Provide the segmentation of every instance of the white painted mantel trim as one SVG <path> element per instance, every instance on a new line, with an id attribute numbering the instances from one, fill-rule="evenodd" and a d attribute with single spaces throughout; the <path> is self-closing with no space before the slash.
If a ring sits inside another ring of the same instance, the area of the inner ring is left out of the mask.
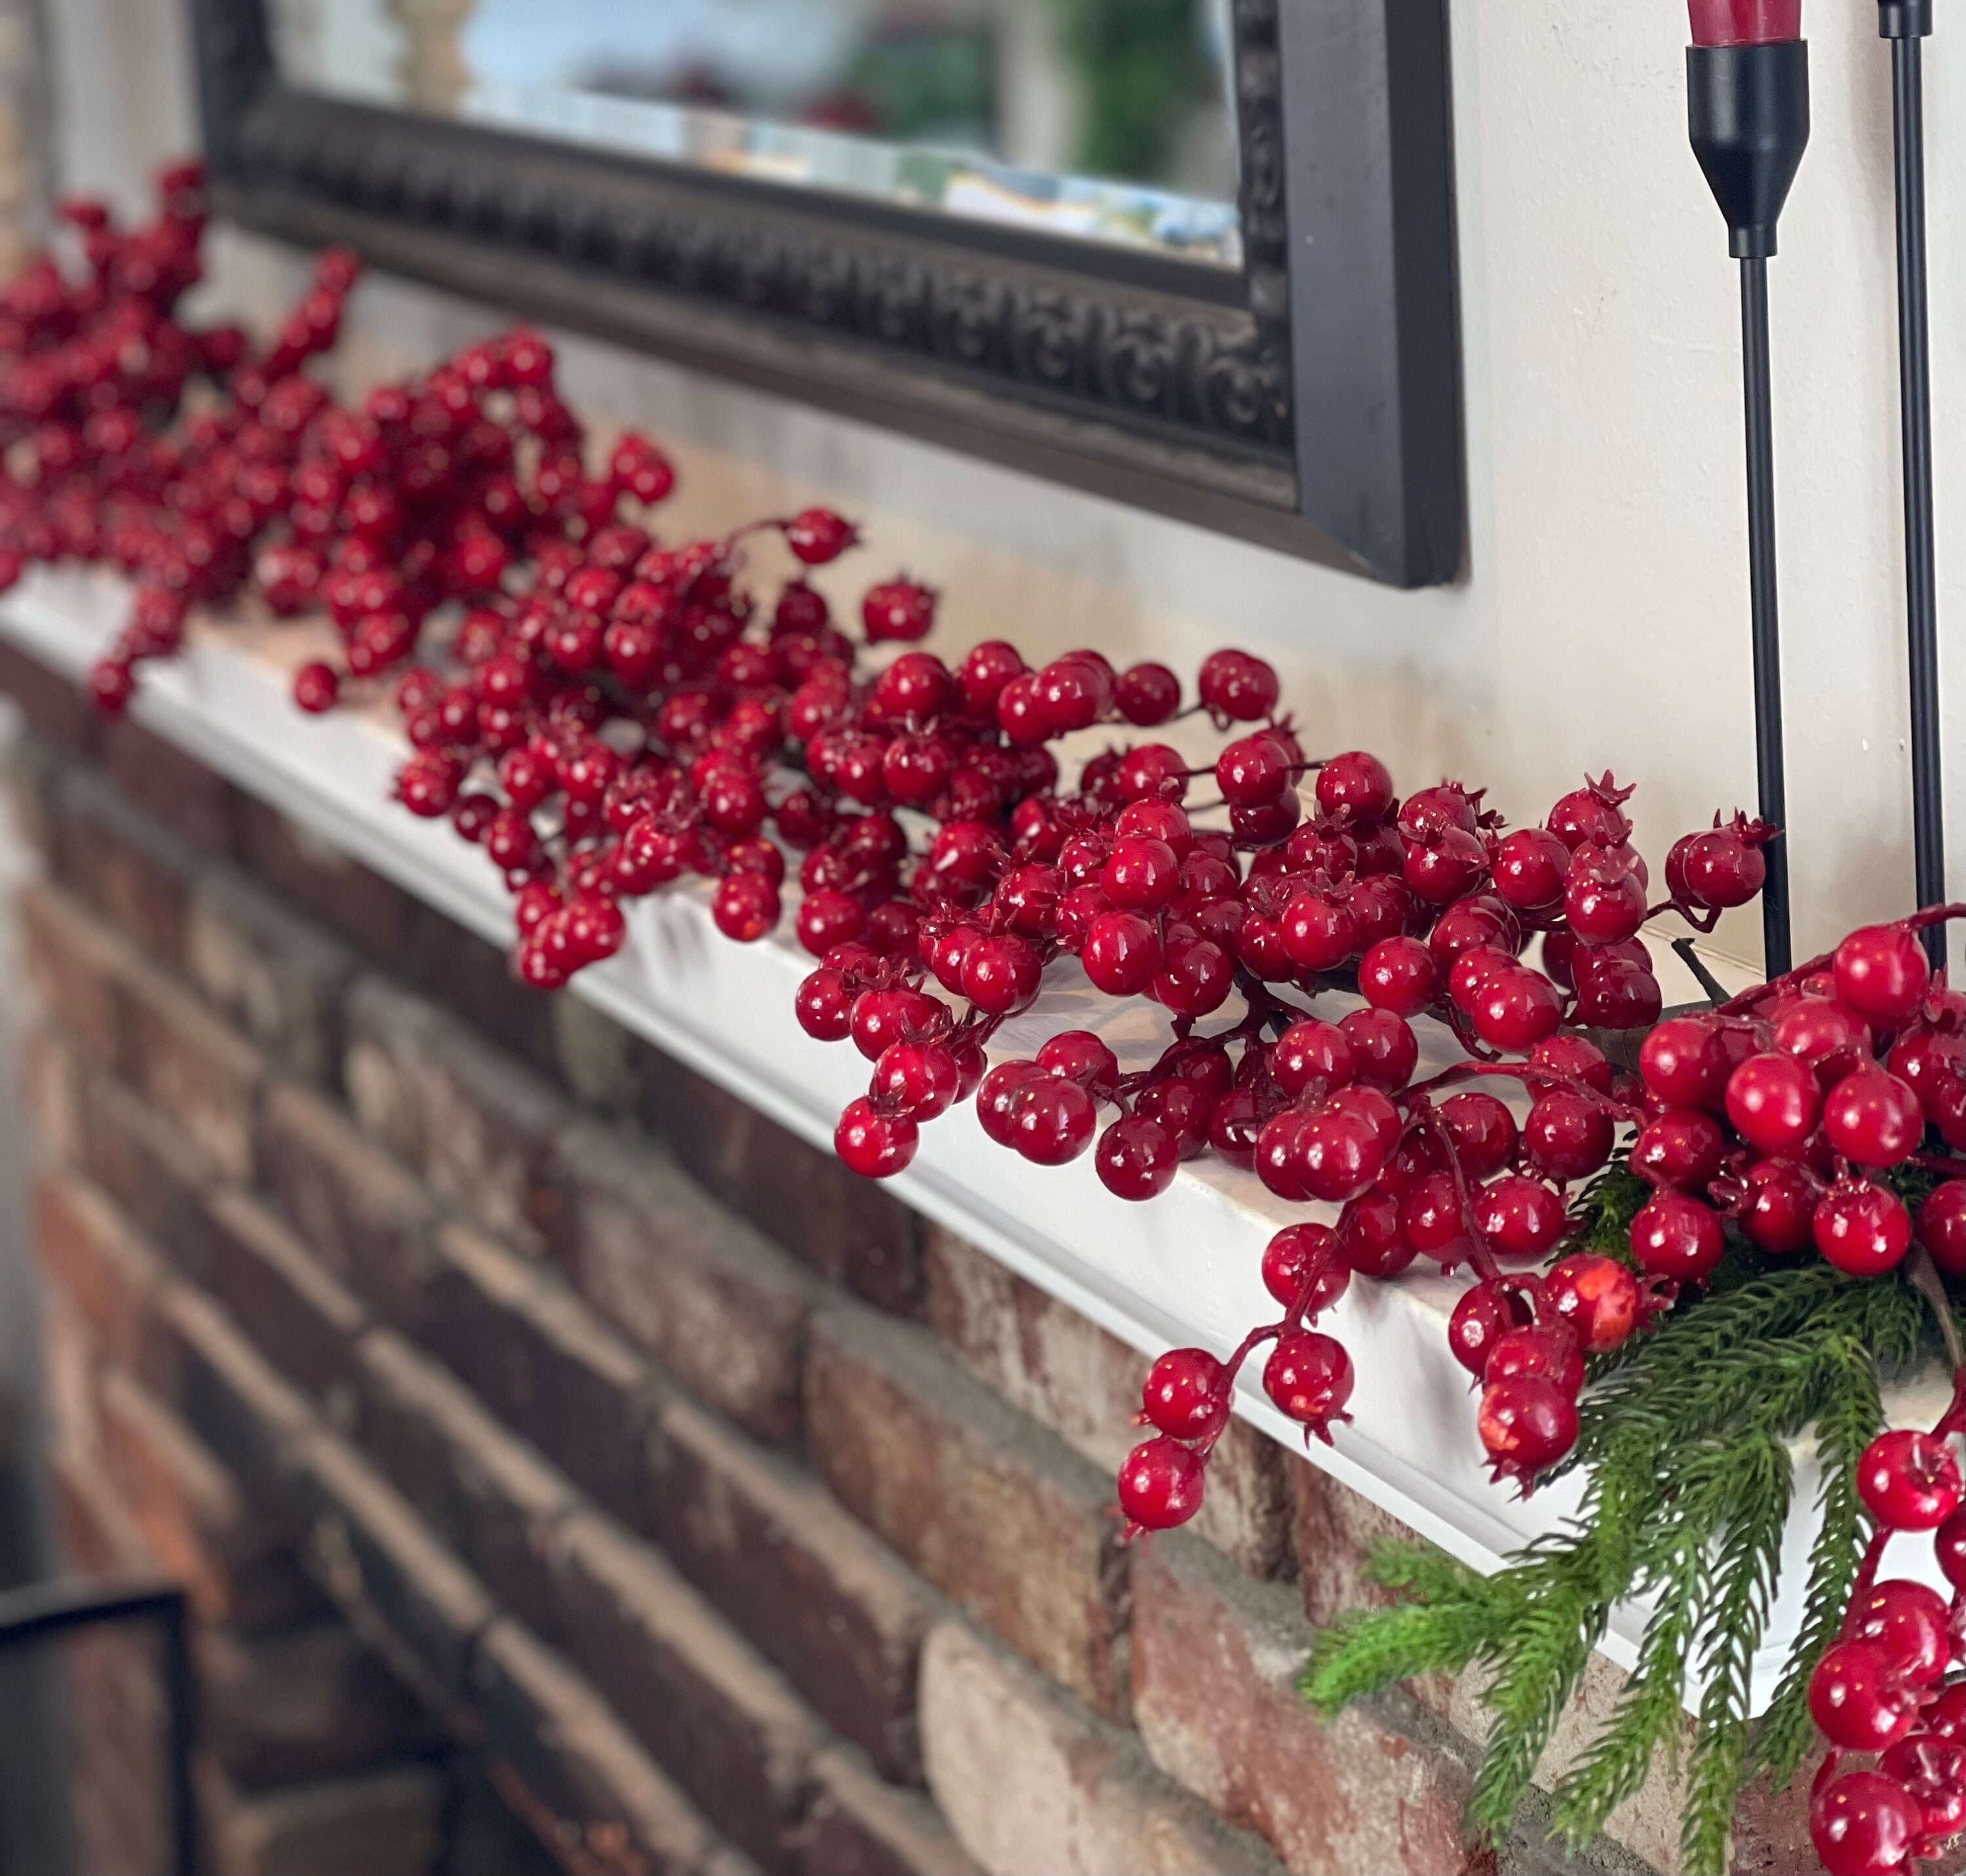
<path id="1" fill-rule="evenodd" d="M 1252 1325 L 1276 1314 L 1259 1275 L 1261 1251 L 1278 1223 L 1304 1214 L 1271 1197 L 1253 1176 L 1207 1160 L 1184 1168 L 1169 1191 L 1147 1206 L 1126 1204 L 1104 1191 L 1088 1156 L 1060 1169 L 1033 1168 L 986 1140 L 967 1107 L 924 1129 L 918 1159 L 893 1185 L 898 1195 L 1144 1352 L 1194 1341 L 1226 1353 Z M 288 674 L 321 645 L 307 626 L 200 626 L 181 659 L 144 666 L 134 714 L 147 727 L 443 914 L 501 945 L 511 936 L 508 898 L 491 862 L 442 824 L 417 820 L 389 799 L 390 781 L 405 745 L 385 720 L 347 711 L 311 719 L 291 706 Z M 1488 1482 L 1465 1375 L 1447 1351 L 1443 1331 L 1459 1282 L 1414 1272 L 1391 1285 L 1355 1282 L 1326 1321 L 1349 1349 L 1358 1371 L 1352 1424 L 1337 1429 L 1334 1447 L 1311 1444 L 1312 1461 L 1461 1560 L 1484 1571 L 1574 1512 L 1579 1485 L 1573 1478 L 1523 1502 Z M 630 904 L 624 953 L 575 978 L 575 993 L 806 1139 L 828 1146 L 840 1108 L 865 1087 L 866 1066 L 849 1046 L 815 1043 L 794 1020 L 794 990 L 811 963 L 788 930 L 753 946 L 733 945 L 715 931 L 700 884 Z M 127 588 L 110 575 L 35 569 L 0 604 L 0 633 L 58 672 L 78 677 L 121 624 Z M 1797 1511 L 1789 1534 L 1782 1590 L 1756 1673 L 1759 1704 L 1799 1621 L 1816 1475 L 1806 1446 L 1797 1450 Z M 1017 1053 L 1075 1020 L 1101 1029 L 1131 1066 L 1157 1046 L 1144 1011 L 1122 1011 L 1088 992 L 1079 1011 L 1055 997 L 1036 1027 L 1007 1026 L 1004 1043 Z M 1255 1362 L 1246 1370 L 1238 1412 L 1300 1450 L 1301 1437 L 1263 1398 Z M 1945 1387 L 1936 1375 L 1893 1400 L 1893 1419 L 1930 1424 L 1943 1409 Z M 1603 1652 L 1629 1668 L 1644 1629 L 1643 1607 L 1619 1610 Z M 1940 1581 L 1927 1544 L 1892 1566 Z"/>

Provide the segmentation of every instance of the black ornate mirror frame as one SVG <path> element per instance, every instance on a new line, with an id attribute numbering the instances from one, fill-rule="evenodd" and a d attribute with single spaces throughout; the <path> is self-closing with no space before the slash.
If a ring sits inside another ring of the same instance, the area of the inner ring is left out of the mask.
<path id="1" fill-rule="evenodd" d="M 1407 586 L 1451 580 L 1462 558 L 1462 504 L 1445 0 L 1233 0 L 1245 266 L 1238 271 L 630 157 L 292 90 L 279 80 L 262 0 L 192 0 L 205 139 L 220 210 L 247 226 L 299 241 L 350 240 L 376 264 L 487 301 L 648 347 L 676 359 L 1062 481 Z"/>

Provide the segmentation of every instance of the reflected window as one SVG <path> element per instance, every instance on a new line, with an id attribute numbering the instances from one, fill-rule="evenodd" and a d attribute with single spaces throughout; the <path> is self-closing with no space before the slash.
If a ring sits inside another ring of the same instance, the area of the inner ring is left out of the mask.
<path id="1" fill-rule="evenodd" d="M 277 59 L 288 83 L 336 96 L 444 114 L 568 141 L 1236 266 L 1241 263 L 1227 0 L 271 0 Z"/>

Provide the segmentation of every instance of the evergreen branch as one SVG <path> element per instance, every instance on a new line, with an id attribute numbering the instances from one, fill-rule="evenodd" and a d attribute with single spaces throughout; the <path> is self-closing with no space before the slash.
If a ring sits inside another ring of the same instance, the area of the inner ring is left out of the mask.
<path id="1" fill-rule="evenodd" d="M 1687 1876 L 1726 1876 L 1732 1820 L 1748 1749 L 1752 1670 L 1778 1584 L 1782 1543 L 1793 1494 L 1792 1468 L 1787 1447 L 1765 1434 L 1747 1442 L 1735 1470 L 1740 1491 L 1728 1510 L 1728 1529 L 1711 1570 L 1718 1594 L 1700 1629 L 1701 1665 L 1707 1683 L 1697 1718 L 1682 1832 L 1682 1867 Z"/>

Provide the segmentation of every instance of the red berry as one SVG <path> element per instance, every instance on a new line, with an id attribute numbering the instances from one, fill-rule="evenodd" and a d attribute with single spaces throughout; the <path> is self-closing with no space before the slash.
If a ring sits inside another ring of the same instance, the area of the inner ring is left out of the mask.
<path id="1" fill-rule="evenodd" d="M 1729 1046 L 1726 1033 L 1713 1018 L 1675 1017 L 1659 1023 L 1647 1036 L 1639 1051 L 1639 1070 L 1647 1088 L 1657 1100 L 1670 1106 L 1700 1107 L 1713 1112 L 1724 1111 L 1731 1075 L 1739 1058 Z"/>
<path id="2" fill-rule="evenodd" d="M 1939 1526 L 1935 1536 L 1935 1546 L 1942 1571 L 1956 1591 L 1966 1587 L 1966 1509 L 1954 1511 Z"/>
<path id="3" fill-rule="evenodd" d="M 850 1104 L 843 1114 L 834 1136 L 835 1150 L 849 1169 L 867 1178 L 888 1178 L 903 1170 L 912 1160 L 919 1143 L 916 1122 L 905 1117 L 883 1115 L 876 1110 L 869 1100 L 862 1097 Z"/>
<path id="4" fill-rule="evenodd" d="M 1155 1360 L 1143 1387 L 1143 1413 L 1145 1419 L 1164 1433 L 1186 1441 L 1213 1438 L 1226 1423 L 1230 1412 L 1229 1385 L 1226 1368 L 1219 1359 L 1201 1349 L 1185 1348 L 1169 1351 Z"/>
<path id="5" fill-rule="evenodd" d="M 1575 1442 L 1578 1430 L 1577 1407 L 1570 1394 L 1549 1379 L 1529 1374 L 1502 1378 L 1484 1387 L 1477 1426 L 1497 1478 L 1510 1475 L 1526 1482 L 1567 1455 Z"/>
<path id="6" fill-rule="evenodd" d="M 859 534 L 852 524 L 830 510 L 817 508 L 805 509 L 784 525 L 782 532 L 788 546 L 798 559 L 807 565 L 820 565 L 830 562 L 857 542 Z"/>
<path id="7" fill-rule="evenodd" d="M 795 1000 L 794 1013 L 801 1028 L 810 1036 L 823 1042 L 843 1040 L 850 1033 L 852 1009 L 856 994 L 841 972 L 823 968 L 810 973 L 802 982 Z"/>
<path id="8" fill-rule="evenodd" d="M 1112 996 L 1133 996 L 1145 990 L 1161 970 L 1162 962 L 1161 941 L 1152 925 L 1136 914 L 1114 911 L 1093 919 L 1081 959 L 1087 975 L 1097 988 Z"/>
<path id="9" fill-rule="evenodd" d="M 1602 1353 L 1621 1346 L 1642 1323 L 1646 1313 L 1644 1297 L 1630 1270 L 1612 1258 L 1583 1252 L 1565 1258 L 1553 1266 L 1545 1281 L 1550 1304 L 1559 1318 L 1570 1326 L 1586 1353 Z"/>
<path id="10" fill-rule="evenodd" d="M 1674 1186 L 1694 1193 L 1703 1192 L 1720 1172 L 1727 1140 L 1719 1123 L 1710 1115 L 1694 1109 L 1668 1109 L 1645 1124 L 1632 1143 L 1629 1159 L 1632 1169 L 1654 1184 Z"/>
<path id="11" fill-rule="evenodd" d="M 1416 1249 L 1406 1239 L 1401 1220 L 1402 1207 L 1399 1195 L 1384 1183 L 1344 1207 L 1337 1227 L 1345 1260 L 1354 1272 L 1381 1281 L 1395 1275 L 1413 1262 Z"/>
<path id="12" fill-rule="evenodd" d="M 1814 1132 L 1822 1111 L 1822 1097 L 1813 1073 L 1809 1065 L 1790 1054 L 1769 1052 L 1751 1056 L 1735 1069 L 1726 1085 L 1726 1108 L 1729 1120 L 1745 1139 L 1765 1155 L 1791 1156 L 1799 1152 Z"/>
<path id="13" fill-rule="evenodd" d="M 90 697 L 98 712 L 108 716 L 119 715 L 126 709 L 135 691 L 135 677 L 131 664 L 127 659 L 111 657 L 101 659 L 91 668 L 88 679 Z"/>
<path id="14" fill-rule="evenodd" d="M 1288 1309 L 1304 1299 L 1307 1317 L 1314 1317 L 1345 1291 L 1350 1275 L 1336 1232 L 1320 1223 L 1305 1223 L 1283 1227 L 1268 1242 L 1263 1257 L 1261 1271 L 1266 1288 L 1279 1304 Z M 1303 1298 L 1304 1288 L 1314 1268 L 1319 1272 L 1308 1300 Z"/>
<path id="15" fill-rule="evenodd" d="M 1891 1579 L 1874 1584 L 1847 1612 L 1842 1632 L 1845 1639 L 1872 1642 L 1881 1649 L 1892 1664 L 1918 1687 L 1931 1686 L 1944 1675 L 1948 1662 L 1948 1607 L 1945 1598 L 1927 1584 L 1906 1579 Z"/>
<path id="16" fill-rule="evenodd" d="M 880 584 L 869 588 L 863 598 L 861 617 L 869 644 L 889 641 L 917 642 L 927 635 L 933 626 L 936 595 L 931 590 L 914 582 L 902 579 Z"/>
<path id="17" fill-rule="evenodd" d="M 303 665 L 294 674 L 293 693 L 296 706 L 308 714 L 323 714 L 334 708 L 338 701 L 340 683 L 338 674 L 327 663 L 316 662 Z"/>
<path id="18" fill-rule="evenodd" d="M 1478 1378 L 1483 1375 L 1490 1352 L 1504 1336 L 1529 1325 L 1531 1307 L 1520 1293 L 1493 1280 L 1484 1280 L 1472 1285 L 1458 1300 L 1451 1315 L 1448 1329 L 1448 1344 L 1458 1362 Z"/>
<path id="19" fill-rule="evenodd" d="M 1204 1462 L 1193 1450 L 1171 1437 L 1162 1436 L 1136 1447 L 1121 1466 L 1117 1481 L 1120 1504 L 1131 1529 L 1157 1530 L 1177 1526 L 1191 1520 L 1201 1507 L 1204 1492 Z"/>
<path id="20" fill-rule="evenodd" d="M 1902 1261 L 1910 1246 L 1913 1229 L 1909 1215 L 1897 1196 L 1865 1181 L 1840 1180 L 1819 1202 L 1813 1215 L 1812 1229 L 1815 1245 L 1826 1260 L 1851 1276 L 1868 1277 L 1884 1275 Z"/>
<path id="21" fill-rule="evenodd" d="M 1522 1053 L 1555 1031 L 1562 1020 L 1562 998 L 1553 984 L 1541 974 L 1511 963 L 1491 976 L 1474 999 L 1470 1016 L 1478 1033 L 1491 1047 L 1508 1052 Z"/>
<path id="22" fill-rule="evenodd" d="M 1010 1143 L 1022 1156 L 1039 1165 L 1064 1164 L 1083 1152 L 1091 1141 L 1096 1125 L 1096 1107 L 1093 1097 L 1078 1082 L 1042 1073 L 1027 1085 L 1017 1101 L 1012 1120 Z"/>
<path id="23" fill-rule="evenodd" d="M 1553 907 L 1564 898 L 1571 858 L 1569 849 L 1556 835 L 1544 829 L 1526 828 L 1511 832 L 1498 843 L 1491 865 L 1494 891 L 1510 906 L 1523 911 L 1541 911 Z"/>
<path id="24" fill-rule="evenodd" d="M 943 1043 L 904 1040 L 895 1042 L 884 1051 L 875 1065 L 869 1094 L 881 1104 L 882 1110 L 918 1122 L 931 1119 L 947 1110 L 959 1097 L 960 1076 L 956 1056 Z"/>
<path id="25" fill-rule="evenodd" d="M 1046 1076 L 1046 1071 L 1029 1060 L 1011 1060 L 998 1065 L 985 1073 L 976 1093 L 975 1106 L 978 1121 L 986 1135 L 999 1146 L 1009 1146 L 1014 1145 L 1016 1116 L 1027 1090 Z"/>
<path id="26" fill-rule="evenodd" d="M 1966 1281 L 1966 1180 L 1951 1179 L 1934 1188 L 1921 1204 L 1916 1222 L 1916 1236 L 1942 1272 L 1957 1281 Z"/>
<path id="27" fill-rule="evenodd" d="M 1720 1221 L 1711 1207 L 1681 1192 L 1668 1190 L 1656 1193 L 1638 1212 L 1630 1229 L 1631 1247 L 1641 1268 L 1649 1275 L 1681 1282 L 1700 1281 L 1712 1273 L 1724 1252 L 1725 1242 Z"/>
<path id="28" fill-rule="evenodd" d="M 1383 763 L 1366 751 L 1350 751 L 1329 758 L 1318 774 L 1315 789 L 1317 805 L 1324 814 L 1350 827 L 1368 830 L 1384 820 L 1394 808 L 1394 799 L 1393 779 Z"/>
<path id="29" fill-rule="evenodd" d="M 771 881 L 759 873 L 736 872 L 720 881 L 712 905 L 713 918 L 723 935 L 736 942 L 753 942 L 769 933 L 776 926 L 782 911 L 779 893 Z"/>
<path id="30" fill-rule="evenodd" d="M 1832 966 L 1838 997 L 1852 1010 L 1888 1029 L 1900 1027 L 1917 1012 L 1930 982 L 1930 966 L 1917 937 L 1900 925 L 1879 925 L 1860 928 L 1849 933 L 1836 948 Z"/>
<path id="31" fill-rule="evenodd" d="M 1924 1836 L 1928 1845 L 1957 1838 L 1966 1829 L 1966 1748 L 1955 1738 L 1947 1738 L 1932 1728 L 1929 1715 L 1925 1723 L 1929 1729 L 1913 1734 L 1890 1748 L 1880 1759 L 1879 1772 L 1899 1782 L 1922 1810 Z"/>
<path id="32" fill-rule="evenodd" d="M 1610 1111 L 1600 1100 L 1558 1087 L 1538 1096 L 1523 1127 L 1523 1149 L 1533 1163 L 1552 1179 L 1563 1182 L 1584 1178 L 1600 1169 L 1608 1159 L 1616 1139 L 1616 1126 Z"/>
<path id="33" fill-rule="evenodd" d="M 1839 1003 L 1819 996 L 1797 998 L 1774 1020 L 1774 1047 L 1806 1063 L 1815 1073 L 1819 1085 L 1827 1089 L 1871 1056 L 1871 1038 L 1868 1026 Z"/>
<path id="34" fill-rule="evenodd" d="M 1809 1705 L 1819 1729 L 1832 1744 L 1849 1750 L 1880 1752 L 1911 1731 L 1916 1713 L 1903 1678 L 1883 1647 L 1868 1641 L 1843 1641 L 1829 1649 L 1811 1675 L 1808 1692 Z"/>
<path id="35" fill-rule="evenodd" d="M 1265 1365 L 1263 1378 L 1265 1389 L 1279 1410 L 1329 1443 L 1329 1423 L 1351 1417 L 1342 1410 L 1352 1391 L 1355 1378 L 1352 1364 L 1343 1346 L 1333 1338 L 1317 1330 L 1288 1330 L 1280 1336 Z"/>
<path id="36" fill-rule="evenodd" d="M 1198 675 L 1198 691 L 1202 704 L 1232 720 L 1255 721 L 1271 714 L 1280 695 L 1280 685 L 1275 669 L 1263 661 L 1242 651 L 1226 650 L 1211 653 L 1202 663 Z"/>
<path id="37" fill-rule="evenodd" d="M 1179 1143 L 1175 1134 L 1158 1120 L 1142 1114 L 1116 1118 L 1101 1134 L 1095 1152 L 1095 1167 L 1102 1184 L 1118 1198 L 1140 1202 L 1159 1195 L 1172 1183 L 1181 1158 Z"/>
<path id="38" fill-rule="evenodd" d="M 1483 1370 L 1484 1380 L 1491 1384 L 1516 1376 L 1535 1376 L 1549 1381 L 1573 1398 L 1581 1391 L 1585 1379 L 1585 1367 L 1574 1334 L 1566 1324 L 1540 1324 L 1510 1330 L 1498 1338 L 1491 1350 Z"/>
<path id="39" fill-rule="evenodd" d="M 1562 1200 L 1547 1184 L 1520 1174 L 1505 1174 L 1481 1188 L 1474 1199 L 1475 1222 L 1497 1257 L 1516 1261 L 1541 1261 L 1562 1241 L 1568 1220 Z"/>
<path id="40" fill-rule="evenodd" d="M 1874 1062 L 1867 1062 L 1838 1082 L 1823 1104 L 1823 1121 L 1830 1144 L 1837 1152 L 1861 1167 L 1880 1168 L 1899 1164 L 1916 1150 L 1923 1136 L 1926 1116 L 1916 1094 L 1906 1084 Z"/>
<path id="41" fill-rule="evenodd" d="M 1775 1255 L 1792 1255 L 1813 1245 L 1814 1210 L 1823 1194 L 1821 1185 L 1803 1166 L 1787 1160 L 1768 1159 L 1748 1167 L 1743 1179 L 1746 1201 L 1737 1216 L 1742 1231 L 1761 1250 Z"/>
<path id="42" fill-rule="evenodd" d="M 1063 1031 L 1048 1040 L 1036 1052 L 1036 1064 L 1047 1072 L 1078 1082 L 1088 1088 L 1110 1091 L 1119 1078 L 1119 1062 L 1110 1048 L 1091 1031 L 1081 1030 Z"/>
<path id="43" fill-rule="evenodd" d="M 1911 1430 L 1893 1430 L 1873 1440 L 1861 1457 L 1857 1475 L 1858 1489 L 1868 1508 L 1881 1524 L 1892 1530 L 1933 1530 L 1939 1527 L 1961 1504 L 1961 1471 L 1945 1442 L 1929 1434 Z"/>
<path id="44" fill-rule="evenodd" d="M 1180 707 L 1180 684 L 1175 675 L 1164 665 L 1145 662 L 1131 667 L 1120 675 L 1115 686 L 1115 705 L 1128 722 L 1143 727 L 1151 727 L 1167 721 Z"/>
<path id="45" fill-rule="evenodd" d="M 1452 1141 L 1465 1177 L 1474 1181 L 1485 1180 L 1510 1163 L 1520 1137 L 1517 1125 L 1510 1110 L 1497 1098 L 1476 1089 L 1452 1094 L 1440 1104 L 1438 1118 Z"/>
<path id="46" fill-rule="evenodd" d="M 1923 1828 L 1923 1810 L 1900 1783 L 1879 1771 L 1859 1770 L 1835 1779 L 1811 1802 L 1810 1826 L 1812 1843 L 1829 1876 L 1893 1876 L 1909 1868 L 1909 1858 Z"/>
<path id="47" fill-rule="evenodd" d="M 1360 993 L 1371 1006 L 1405 1018 L 1420 1013 L 1431 1004 L 1442 988 L 1439 970 L 1429 946 L 1411 937 L 1400 936 L 1382 940 L 1365 953 L 1358 972 Z"/>

